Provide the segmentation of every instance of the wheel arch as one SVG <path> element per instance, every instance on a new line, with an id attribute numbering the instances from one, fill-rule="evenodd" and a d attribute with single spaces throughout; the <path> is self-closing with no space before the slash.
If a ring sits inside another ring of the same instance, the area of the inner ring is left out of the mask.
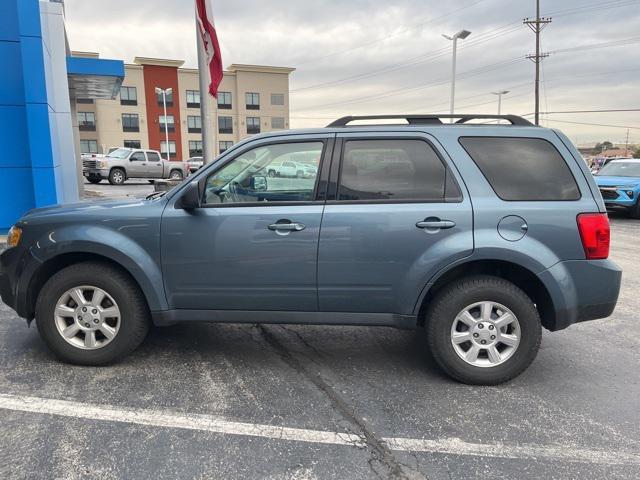
<path id="1" fill-rule="evenodd" d="M 480 260 L 471 260 L 454 266 L 442 272 L 430 282 L 418 303 L 418 326 L 424 326 L 426 317 L 426 311 L 431 301 L 441 289 L 452 282 L 464 277 L 481 274 L 495 276 L 510 281 L 526 293 L 532 300 L 538 310 L 543 325 L 547 330 L 556 330 L 556 310 L 551 296 L 547 288 L 537 275 L 527 268 L 516 263 L 497 259 L 482 259 Z"/>

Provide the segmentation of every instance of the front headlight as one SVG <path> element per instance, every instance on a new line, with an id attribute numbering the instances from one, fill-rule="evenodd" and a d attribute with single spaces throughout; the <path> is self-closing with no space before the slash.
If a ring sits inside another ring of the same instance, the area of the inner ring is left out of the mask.
<path id="1" fill-rule="evenodd" d="M 15 226 L 12 226 L 8 233 L 7 240 L 8 249 L 16 246 L 19 244 L 22 234 L 22 230 L 21 228 L 14 225 Z"/>
<path id="2" fill-rule="evenodd" d="M 105 161 L 97 161 L 97 167 L 101 169 L 107 168 L 108 167 L 108 163 Z"/>

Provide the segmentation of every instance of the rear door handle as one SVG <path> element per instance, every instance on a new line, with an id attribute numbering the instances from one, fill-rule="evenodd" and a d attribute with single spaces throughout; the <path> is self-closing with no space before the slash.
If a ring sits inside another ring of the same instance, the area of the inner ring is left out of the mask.
<path id="1" fill-rule="evenodd" d="M 427 219 L 416 223 L 416 227 L 422 229 L 448 229 L 452 228 L 456 226 L 455 222 L 449 220 L 431 219 Z"/>
<path id="2" fill-rule="evenodd" d="M 296 232 L 304 230 L 307 226 L 301 223 L 276 223 L 268 226 L 268 229 L 272 231 L 292 231 Z"/>

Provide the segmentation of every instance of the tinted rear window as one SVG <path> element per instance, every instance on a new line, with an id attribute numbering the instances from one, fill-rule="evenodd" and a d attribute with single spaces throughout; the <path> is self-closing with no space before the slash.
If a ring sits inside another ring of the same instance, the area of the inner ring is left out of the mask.
<path id="1" fill-rule="evenodd" d="M 468 137 L 458 140 L 482 172 L 500 199 L 511 201 L 555 201 L 576 200 L 580 198 L 580 192 L 571 171 L 562 156 L 550 142 L 542 139 L 525 138 Z"/>
<path id="2" fill-rule="evenodd" d="M 445 197 L 446 169 L 436 153 L 428 143 L 420 140 L 350 140 L 345 143 L 340 179 L 339 200 L 347 201 L 360 200 L 373 200 L 442 201 Z"/>

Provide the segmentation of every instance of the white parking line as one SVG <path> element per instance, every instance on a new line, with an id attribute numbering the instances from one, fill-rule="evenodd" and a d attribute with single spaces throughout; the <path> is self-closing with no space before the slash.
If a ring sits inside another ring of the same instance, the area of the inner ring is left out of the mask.
<path id="1" fill-rule="evenodd" d="M 170 428 L 185 429 L 231 435 L 248 436 L 289 441 L 359 447 L 365 446 L 365 438 L 356 434 L 275 426 L 271 425 L 228 421 L 211 415 L 191 414 L 145 409 L 122 408 L 108 405 L 91 404 L 82 402 L 3 394 L 0 394 L 0 409 L 102 421 Z M 640 465 L 640 454 L 621 451 L 576 448 L 565 445 L 507 445 L 499 443 L 469 443 L 456 438 L 443 438 L 435 440 L 403 438 L 382 438 L 390 449 L 397 451 L 418 452 L 514 459 L 540 459 L 571 462 L 619 465 Z"/>

